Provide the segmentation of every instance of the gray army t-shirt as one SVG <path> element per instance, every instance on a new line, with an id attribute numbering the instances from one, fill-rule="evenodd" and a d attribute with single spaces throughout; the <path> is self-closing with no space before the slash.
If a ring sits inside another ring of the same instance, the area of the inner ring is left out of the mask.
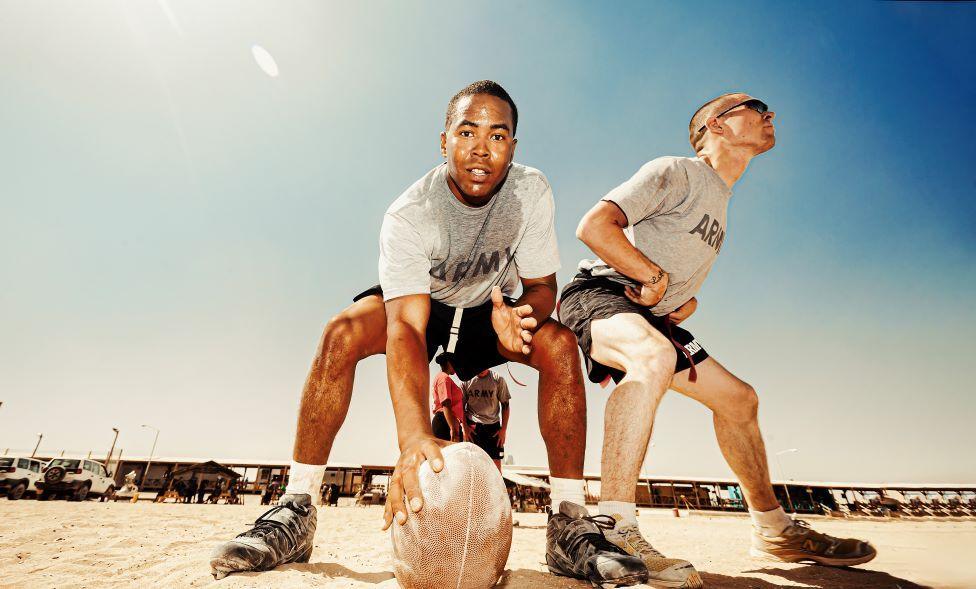
<path id="1" fill-rule="evenodd" d="M 513 163 L 501 188 L 488 203 L 480 207 L 470 207 L 459 201 L 448 188 L 446 163 L 436 167 L 404 192 L 386 211 L 380 235 L 379 277 L 385 300 L 413 294 L 430 294 L 433 299 L 454 307 L 469 308 L 489 301 L 492 286 L 500 286 L 504 294 L 513 295 L 521 278 L 539 278 L 555 273 L 560 267 L 554 224 L 554 204 L 551 188 L 545 176 L 536 169 Z"/>
<path id="2" fill-rule="evenodd" d="M 726 217 L 731 191 L 718 174 L 700 158 L 674 157 L 661 157 L 647 163 L 631 178 L 607 194 L 603 199 L 615 203 L 627 217 L 628 225 L 624 231 L 631 243 L 647 257 L 669 273 L 669 285 L 662 299 L 651 311 L 660 317 L 674 311 L 697 293 L 719 253 L 726 236 Z M 626 284 L 636 283 L 617 272 L 601 260 L 581 260 L 579 269 Z"/>
<path id="3" fill-rule="evenodd" d="M 497 375 L 493 371 L 489 371 L 485 377 L 476 377 L 462 384 L 465 413 L 466 418 L 470 422 L 484 424 L 495 424 L 500 422 L 500 404 L 509 402 L 510 395 L 507 383 L 503 377 Z"/>

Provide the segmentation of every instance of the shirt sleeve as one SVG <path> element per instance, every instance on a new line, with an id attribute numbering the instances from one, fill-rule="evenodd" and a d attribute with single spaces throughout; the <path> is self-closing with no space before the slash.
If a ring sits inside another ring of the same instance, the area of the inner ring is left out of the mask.
<path id="1" fill-rule="evenodd" d="M 515 252 L 515 262 L 520 278 L 540 278 L 556 273 L 560 268 L 560 262 L 554 222 L 554 199 L 550 185 L 544 178 L 539 178 L 544 187 L 543 193 L 536 203 L 534 210 L 528 218 L 525 233 Z"/>
<path id="2" fill-rule="evenodd" d="M 433 390 L 433 409 L 435 410 L 442 406 L 444 400 L 447 392 L 445 379 L 443 377 L 443 373 L 436 375 Z"/>
<path id="3" fill-rule="evenodd" d="M 510 394 L 507 382 L 503 377 L 498 377 L 498 385 L 497 383 L 498 391 L 498 399 L 500 403 L 508 403 L 510 400 Z"/>
<path id="4" fill-rule="evenodd" d="M 672 158 L 659 158 L 649 162 L 643 166 L 628 180 L 610 191 L 602 200 L 615 203 L 623 212 L 627 218 L 628 225 L 633 225 L 647 218 L 665 213 L 679 204 L 686 197 L 688 190 L 687 173 Z"/>
<path id="5" fill-rule="evenodd" d="M 386 213 L 380 234 L 379 278 L 385 301 L 399 297 L 416 294 L 430 294 L 430 255 L 420 233 L 413 224 L 397 214 Z"/>

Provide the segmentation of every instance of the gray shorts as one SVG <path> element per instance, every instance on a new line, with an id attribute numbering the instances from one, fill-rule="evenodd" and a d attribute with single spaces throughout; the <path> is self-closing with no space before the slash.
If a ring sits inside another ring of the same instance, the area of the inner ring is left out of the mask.
<path id="1" fill-rule="evenodd" d="M 654 327 L 672 341 L 677 353 L 675 373 L 690 369 L 707 358 L 708 354 L 690 332 L 670 322 L 667 318 L 653 315 L 649 309 L 631 302 L 624 294 L 624 284 L 602 277 L 593 277 L 581 272 L 563 289 L 557 309 L 559 320 L 575 333 L 586 362 L 588 377 L 593 382 L 602 383 L 611 378 L 616 382 L 620 381 L 626 373 L 596 362 L 590 355 L 592 340 L 590 329 L 592 320 L 604 319 L 622 313 L 635 313 L 641 315 Z"/>

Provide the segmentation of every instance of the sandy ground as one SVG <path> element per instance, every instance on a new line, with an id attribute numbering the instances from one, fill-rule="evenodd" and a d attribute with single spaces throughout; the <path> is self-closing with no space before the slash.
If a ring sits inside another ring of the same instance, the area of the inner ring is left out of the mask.
<path id="1" fill-rule="evenodd" d="M 12 501 L 0 500 L 0 587 L 212 587 L 222 589 L 250 587 L 318 587 L 397 588 L 392 572 L 389 534 L 380 531 L 382 508 L 333 507 L 320 509 L 315 551 L 309 564 L 285 566 L 271 572 L 236 575 L 215 582 L 209 573 L 208 554 L 214 546 L 242 531 L 265 509 L 259 506 L 127 504 Z M 694 514 L 677 519 L 667 511 L 642 512 L 641 527 L 663 553 L 688 558 L 702 571 L 708 587 L 749 588 L 795 587 L 844 588 L 976 587 L 973 557 L 976 553 L 976 521 L 866 521 L 810 520 L 817 529 L 836 535 L 855 535 L 870 540 L 879 550 L 878 559 L 854 569 L 761 563 L 748 557 L 749 520 L 745 517 Z M 515 514 L 520 524 L 514 531 L 512 549 L 502 587 L 583 588 L 590 585 L 549 575 L 544 564 L 545 519 L 540 514 Z"/>

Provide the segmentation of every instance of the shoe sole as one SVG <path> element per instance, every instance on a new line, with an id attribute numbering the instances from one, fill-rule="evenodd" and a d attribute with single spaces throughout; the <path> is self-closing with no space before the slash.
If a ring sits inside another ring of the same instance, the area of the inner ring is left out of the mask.
<path id="1" fill-rule="evenodd" d="M 632 576 L 619 578 L 612 581 L 595 581 L 587 579 L 593 587 L 598 587 L 604 589 L 613 589 L 617 587 L 623 587 L 646 583 L 648 583 L 644 575 L 634 575 Z"/>
<path id="2" fill-rule="evenodd" d="M 775 555 L 755 548 L 750 548 L 750 556 L 756 559 L 765 560 L 775 562 L 797 563 L 804 562 L 811 562 L 827 566 L 840 567 L 859 565 L 873 560 L 878 555 L 876 551 L 864 556 L 855 558 L 833 558 L 816 555 L 805 552 L 797 552 L 784 556 Z"/>
<path id="3" fill-rule="evenodd" d="M 647 583 L 647 579 L 646 574 L 640 574 L 620 577 L 614 580 L 596 581 L 586 577 L 560 571 L 550 563 L 547 563 L 547 568 L 550 574 L 589 582 L 594 587 L 599 587 L 603 589 L 610 589 Z"/>
<path id="4" fill-rule="evenodd" d="M 211 560 L 211 573 L 217 581 L 222 579 L 233 573 L 244 572 L 250 572 L 270 569 L 259 569 L 240 559 L 230 558 L 216 558 Z M 293 563 L 299 563 L 303 564 L 309 562 L 314 546 L 310 546 L 304 553 L 295 559 L 285 563 L 281 563 L 281 565 Z"/>
<path id="5" fill-rule="evenodd" d="M 684 581 L 669 581 L 652 579 L 648 579 L 645 583 L 651 587 L 665 589 L 700 589 L 704 587 L 704 583 L 699 573 L 695 572 L 688 576 Z"/>

